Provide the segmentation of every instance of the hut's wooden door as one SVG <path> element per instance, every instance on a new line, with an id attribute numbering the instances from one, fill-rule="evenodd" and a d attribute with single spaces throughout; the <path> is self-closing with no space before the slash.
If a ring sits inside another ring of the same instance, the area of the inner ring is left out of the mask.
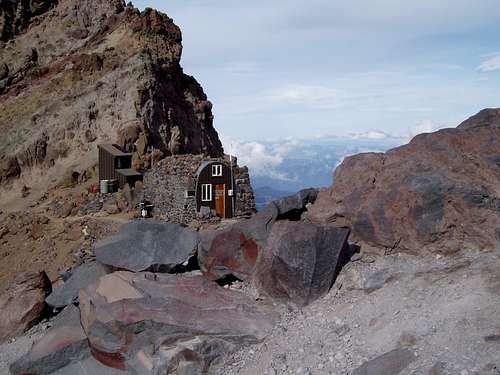
<path id="1" fill-rule="evenodd" d="M 223 218 L 225 217 L 225 184 L 217 184 L 215 187 L 215 195 L 216 211 L 217 215 Z"/>

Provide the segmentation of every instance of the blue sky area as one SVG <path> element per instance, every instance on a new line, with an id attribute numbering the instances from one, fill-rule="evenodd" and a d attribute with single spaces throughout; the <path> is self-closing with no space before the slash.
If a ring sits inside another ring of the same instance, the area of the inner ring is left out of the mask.
<path id="1" fill-rule="evenodd" d="M 228 144 L 241 148 L 275 140 L 312 139 L 327 139 L 333 136 L 375 139 L 394 137 L 405 140 L 417 133 L 455 125 L 484 107 L 500 107 L 500 2 L 496 0 L 344 0 L 277 0 L 271 1 L 195 0 L 162 1 L 142 0 L 133 3 L 142 10 L 147 6 L 166 12 L 182 28 L 184 46 L 182 64 L 186 72 L 196 77 L 214 105 L 215 125 L 228 150 Z"/>

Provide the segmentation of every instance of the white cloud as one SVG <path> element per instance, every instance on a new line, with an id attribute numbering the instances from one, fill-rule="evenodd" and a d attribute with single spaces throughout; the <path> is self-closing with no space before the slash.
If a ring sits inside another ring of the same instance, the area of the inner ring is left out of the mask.
<path id="1" fill-rule="evenodd" d="M 430 133 L 435 131 L 439 129 L 441 127 L 429 119 L 425 119 L 413 127 L 408 129 L 407 136 L 405 137 L 407 141 L 409 141 L 414 137 L 420 134 L 425 133 Z"/>
<path id="2" fill-rule="evenodd" d="M 351 133 L 350 132 L 349 137 L 353 139 L 361 139 L 380 140 L 385 139 L 389 137 L 390 137 L 390 135 L 382 131 L 378 130 L 370 130 L 370 131 L 359 133 Z"/>
<path id="3" fill-rule="evenodd" d="M 492 56 L 491 56 L 488 60 L 484 61 L 477 69 L 482 72 L 489 72 L 493 71 L 500 70 L 500 54 L 496 54 Z"/>
<path id="4" fill-rule="evenodd" d="M 291 180 L 289 176 L 278 170 L 285 157 L 289 154 L 298 146 L 298 142 L 294 140 L 289 140 L 283 143 L 278 143 L 267 145 L 257 142 L 242 142 L 229 137 L 220 136 L 226 152 L 237 157 L 239 165 L 246 165 L 250 170 L 252 175 L 261 176 L 266 176 L 277 179 L 284 180 Z"/>
<path id="5" fill-rule="evenodd" d="M 283 102 L 288 104 L 304 106 L 314 109 L 331 109 L 340 107 L 339 91 L 335 89 L 323 86 L 301 85 L 288 85 L 271 91 L 265 98 L 270 101 L 277 102 Z"/>

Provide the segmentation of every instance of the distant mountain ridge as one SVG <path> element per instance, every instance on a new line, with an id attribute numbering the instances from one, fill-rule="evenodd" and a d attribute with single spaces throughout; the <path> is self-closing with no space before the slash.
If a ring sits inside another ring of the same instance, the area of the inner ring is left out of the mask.
<path id="1" fill-rule="evenodd" d="M 249 166 L 258 209 L 272 198 L 278 198 L 295 193 L 300 190 L 312 187 L 316 188 L 327 187 L 331 185 L 335 168 L 341 163 L 344 157 L 363 152 L 374 151 L 382 152 L 399 145 L 399 140 L 389 139 L 379 139 L 375 140 L 344 138 L 337 138 L 319 140 L 299 141 L 289 152 L 282 156 L 282 161 L 271 168 L 266 167 L 260 168 L 252 165 L 252 160 L 240 159 Z M 273 152 L 274 143 L 264 143 L 271 155 Z"/>
<path id="2" fill-rule="evenodd" d="M 266 186 L 262 186 L 254 189 L 254 194 L 256 197 L 256 206 L 257 210 L 261 210 L 273 201 L 293 194 L 295 192 L 280 190 L 278 190 L 272 187 Z"/>

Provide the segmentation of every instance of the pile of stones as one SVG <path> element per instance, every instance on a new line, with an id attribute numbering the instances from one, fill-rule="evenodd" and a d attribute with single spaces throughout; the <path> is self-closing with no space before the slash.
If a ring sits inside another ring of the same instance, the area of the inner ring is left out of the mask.
<path id="1" fill-rule="evenodd" d="M 94 251 L 96 260 L 85 263 L 71 273 L 64 284 L 54 289 L 45 299 L 45 304 L 57 315 L 52 327 L 42 339 L 29 352 L 10 366 L 12 375 L 31 374 L 121 374 L 202 374 L 213 371 L 222 355 L 263 340 L 276 325 L 283 307 L 300 307 L 308 304 L 327 293 L 349 254 L 348 238 L 350 229 L 321 226 L 304 221 L 304 213 L 317 196 L 317 191 L 311 189 L 272 203 L 264 210 L 250 219 L 241 221 L 222 229 L 197 232 L 177 224 L 153 220 L 137 220 L 122 226 L 117 234 L 96 244 Z M 241 289 L 241 281 L 253 288 L 253 293 L 226 287 L 235 280 Z"/>

